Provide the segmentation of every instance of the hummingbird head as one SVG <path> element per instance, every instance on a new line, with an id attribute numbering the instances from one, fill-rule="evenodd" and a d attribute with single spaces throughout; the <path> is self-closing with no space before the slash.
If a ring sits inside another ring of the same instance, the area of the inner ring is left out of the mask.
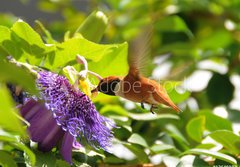
<path id="1" fill-rule="evenodd" d="M 110 77 L 103 78 L 99 83 L 97 87 L 98 88 L 93 89 L 92 92 L 92 93 L 98 91 L 103 93 L 106 94 L 115 96 L 115 92 L 114 92 L 116 85 L 120 82 L 120 78 L 115 76 L 108 76 Z"/>

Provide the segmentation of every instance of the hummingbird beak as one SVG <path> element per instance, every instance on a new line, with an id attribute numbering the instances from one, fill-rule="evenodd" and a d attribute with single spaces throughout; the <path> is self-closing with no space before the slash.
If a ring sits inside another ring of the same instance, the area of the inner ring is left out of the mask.
<path id="1" fill-rule="evenodd" d="M 94 88 L 96 89 L 91 90 L 91 93 L 95 93 L 98 92 L 98 87 Z"/>
<path id="2" fill-rule="evenodd" d="M 96 87 L 95 89 L 91 90 L 92 97 L 96 97 L 98 94 L 98 88 Z"/>

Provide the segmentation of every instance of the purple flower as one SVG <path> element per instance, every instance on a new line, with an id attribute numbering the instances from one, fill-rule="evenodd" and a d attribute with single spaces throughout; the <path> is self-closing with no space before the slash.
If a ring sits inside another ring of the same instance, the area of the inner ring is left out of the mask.
<path id="1" fill-rule="evenodd" d="M 84 137 L 88 144 L 95 148 L 101 148 L 107 151 L 113 137 L 110 128 L 115 126 L 113 122 L 102 116 L 98 113 L 94 105 L 89 98 L 89 97 L 78 90 L 75 90 L 66 78 L 50 72 L 39 72 L 39 77 L 37 80 L 37 84 L 40 90 L 43 103 L 38 102 L 32 99 L 27 102 L 21 109 L 21 114 L 30 124 L 29 130 L 30 136 L 33 141 L 38 142 L 39 149 L 43 151 L 49 151 L 61 141 L 61 146 L 60 151 L 63 157 L 67 162 L 71 163 L 71 156 L 72 146 L 76 146 L 80 145 L 76 142 L 76 138 L 80 138 Z"/>

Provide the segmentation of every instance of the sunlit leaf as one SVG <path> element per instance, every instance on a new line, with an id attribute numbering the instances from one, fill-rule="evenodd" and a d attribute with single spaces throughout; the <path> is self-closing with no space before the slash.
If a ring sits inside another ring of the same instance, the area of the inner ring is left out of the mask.
<path id="1" fill-rule="evenodd" d="M 0 40 L 0 44 L 5 40 L 10 40 L 10 37 L 11 33 L 9 29 L 10 28 L 8 28 L 4 26 L 0 26 L 0 35 L 1 33 Z"/>
<path id="2" fill-rule="evenodd" d="M 89 63 L 89 67 L 91 70 L 96 72 L 104 77 L 113 75 L 120 76 L 126 75 L 128 71 L 128 64 L 127 60 L 128 52 L 128 45 L 127 43 L 123 43 L 121 44 L 109 45 L 104 45 L 109 47 L 107 49 L 107 47 L 100 51 L 106 52 L 104 54 L 104 55 L 100 61 L 96 63 L 95 62 L 91 62 Z M 98 51 L 98 53 L 95 53 L 95 56 L 94 61 L 96 58 L 97 60 L 96 55 L 100 57 L 102 52 Z"/>
<path id="3" fill-rule="evenodd" d="M 215 158 L 220 159 L 224 161 L 228 162 L 234 165 L 238 164 L 237 163 L 236 159 L 235 159 L 232 157 L 228 155 L 218 152 L 208 150 L 204 149 L 191 149 L 187 151 L 186 151 L 183 153 L 181 154 L 184 155 L 190 154 L 203 155 L 210 156 Z"/>
<path id="4" fill-rule="evenodd" d="M 201 142 L 203 133 L 203 131 L 205 128 L 205 117 L 203 116 L 198 116 L 200 117 L 196 117 L 190 120 L 187 125 L 186 128 L 186 130 L 189 136 L 194 140 L 198 142 Z"/>
<path id="5" fill-rule="evenodd" d="M 118 105 L 112 105 L 108 104 L 110 105 L 106 105 L 101 108 L 100 112 L 101 114 L 105 114 L 110 113 L 119 115 L 128 116 L 129 113 L 122 107 Z"/>
<path id="6" fill-rule="evenodd" d="M 7 131 L 17 134 L 24 135 L 26 135 L 22 125 L 21 124 L 20 120 L 17 117 L 18 115 L 16 110 L 15 109 L 14 104 L 9 94 L 9 93 L 5 87 L 1 87 L 0 85 L 0 99 L 1 103 L 0 112 L 1 117 L 0 118 L 0 128 L 2 128 Z"/>
<path id="7" fill-rule="evenodd" d="M 200 115 L 204 115 L 205 117 L 206 123 L 205 125 L 206 129 L 210 131 L 221 130 L 225 129 L 226 130 L 232 130 L 232 123 L 227 119 L 225 119 L 214 114 L 209 111 L 204 110 L 197 113 Z"/>
<path id="8" fill-rule="evenodd" d="M 173 89 L 170 91 L 169 89 L 168 94 L 169 96 L 174 103 L 180 103 L 188 99 L 191 94 L 190 92 L 186 91 L 183 93 L 179 93 L 175 90 L 177 89 Z"/>
<path id="9" fill-rule="evenodd" d="M 35 22 L 36 24 L 39 28 L 44 34 L 46 37 L 46 39 L 45 39 L 48 44 L 56 43 L 55 42 L 55 41 L 52 36 L 51 34 L 44 26 L 39 20 L 36 20 Z"/>
<path id="10" fill-rule="evenodd" d="M 165 144 L 156 144 L 152 146 L 151 149 L 153 152 L 158 153 L 159 153 L 171 150 L 175 149 L 175 147 L 171 145 Z"/>
<path id="11" fill-rule="evenodd" d="M 196 147 L 196 148 L 205 149 L 210 149 L 216 146 L 215 144 L 211 143 L 208 143 L 204 144 L 200 144 L 197 146 Z"/>
<path id="12" fill-rule="evenodd" d="M 96 11 L 92 13 L 84 20 L 84 21 L 80 26 L 77 31 L 77 32 L 82 34 L 83 37 L 91 41 L 95 42 L 99 42 L 102 37 L 104 33 L 108 23 L 108 19 L 104 13 L 100 11 Z"/>
<path id="13" fill-rule="evenodd" d="M 209 136 L 215 140 L 216 141 L 223 145 L 227 150 L 228 148 L 228 151 L 234 154 L 239 154 L 240 152 L 240 136 L 237 135 L 230 131 L 224 130 L 217 130 L 219 131 L 212 132 Z"/>
<path id="14" fill-rule="evenodd" d="M 89 62 L 89 69 L 103 76 L 114 75 L 122 75 L 126 73 L 128 69 L 127 58 L 127 43 L 108 45 L 102 45 L 91 42 L 83 38 L 72 38 L 62 43 L 57 45 L 57 49 L 54 55 L 48 57 L 47 61 L 45 65 L 49 68 L 54 68 L 63 67 L 70 63 L 76 64 L 76 55 L 79 54 L 87 59 L 91 60 L 94 62 Z M 121 68 L 119 68 L 119 65 L 121 65 Z"/>
<path id="15" fill-rule="evenodd" d="M 11 39 L 9 40 L 3 40 L 2 45 L 7 51 L 10 54 L 16 59 L 20 61 L 25 62 L 27 61 L 35 65 L 39 65 L 42 60 L 42 58 L 44 58 L 48 52 L 53 51 L 54 47 L 50 46 L 46 46 L 43 42 L 40 36 L 26 23 L 21 20 L 19 20 L 12 26 L 11 31 Z"/>
<path id="16" fill-rule="evenodd" d="M 144 147 L 148 147 L 148 145 L 145 139 L 141 136 L 138 134 L 134 133 L 129 137 L 128 142 L 136 144 L 138 144 Z"/>

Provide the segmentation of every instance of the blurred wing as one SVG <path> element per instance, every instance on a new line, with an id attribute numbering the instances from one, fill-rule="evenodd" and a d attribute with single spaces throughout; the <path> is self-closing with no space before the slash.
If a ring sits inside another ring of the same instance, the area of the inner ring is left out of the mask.
<path id="1" fill-rule="evenodd" d="M 128 71 L 134 74 L 132 75 L 138 75 L 141 73 L 145 74 L 144 73 L 145 66 L 147 65 L 147 62 L 150 55 L 151 44 L 153 32 L 153 26 L 152 25 L 145 27 L 133 41 L 130 41 L 129 49 L 128 64 L 129 62 L 130 71 Z"/>

